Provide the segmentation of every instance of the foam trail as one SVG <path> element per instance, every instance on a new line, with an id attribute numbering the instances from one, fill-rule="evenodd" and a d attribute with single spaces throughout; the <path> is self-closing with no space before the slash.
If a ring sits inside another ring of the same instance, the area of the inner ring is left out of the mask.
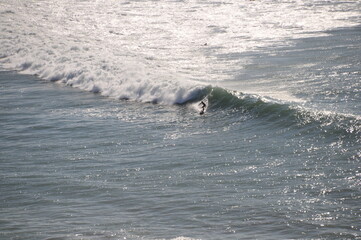
<path id="1" fill-rule="evenodd" d="M 203 87 L 202 84 L 196 84 L 180 74 L 156 63 L 142 54 L 136 55 L 126 47 L 119 46 L 115 39 L 96 39 L 105 33 L 99 32 L 93 35 L 87 31 L 78 29 L 76 25 L 62 28 L 60 24 L 61 19 L 54 18 L 50 20 L 50 24 L 40 21 L 44 19 L 36 20 L 36 10 L 32 3 L 22 5 L 13 11 L 2 11 L 2 18 L 5 14 L 9 19 L 5 22 L 3 31 L 6 36 L 2 39 L 1 58 L 2 66 L 8 69 L 14 69 L 26 74 L 34 74 L 47 81 L 57 82 L 114 98 L 166 104 L 180 104 L 188 101 L 197 96 Z M 71 16 L 65 16 L 71 20 L 63 18 L 65 25 L 72 24 Z M 23 29 L 14 26 L 15 21 L 24 24 Z M 38 3 L 39 10 L 46 10 L 42 3 Z M 85 27 L 89 22 L 84 20 L 79 27 Z M 13 38 L 18 39 L 18 44 L 13 44 Z M 27 16 L 32 20 L 27 25 Z M 54 17 L 43 14 L 42 17 Z M 9 8 L 15 7 L 9 3 Z M 27 14 L 27 10 L 34 12 Z M 89 26 L 87 30 L 91 30 Z"/>

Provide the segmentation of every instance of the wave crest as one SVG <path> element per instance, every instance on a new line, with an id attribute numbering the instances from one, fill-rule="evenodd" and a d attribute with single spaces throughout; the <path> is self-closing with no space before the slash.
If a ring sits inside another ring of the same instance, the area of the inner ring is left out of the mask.
<path id="1" fill-rule="evenodd" d="M 287 102 L 280 102 L 276 100 L 267 98 L 260 96 L 247 94 L 235 91 L 230 91 L 222 88 L 209 86 L 204 89 L 201 97 L 207 98 L 208 104 L 208 111 L 213 112 L 226 111 L 230 110 L 234 113 L 239 114 L 248 115 L 253 119 L 260 119 L 263 124 L 269 123 L 273 125 L 277 125 L 283 128 L 283 129 L 289 127 L 307 129 L 307 128 L 314 129 L 316 128 L 328 134 L 334 134 L 338 136 L 353 136 L 361 142 L 360 133 L 361 135 L 361 119 L 359 116 L 343 114 L 326 111 L 318 111 L 314 109 L 309 109 Z"/>

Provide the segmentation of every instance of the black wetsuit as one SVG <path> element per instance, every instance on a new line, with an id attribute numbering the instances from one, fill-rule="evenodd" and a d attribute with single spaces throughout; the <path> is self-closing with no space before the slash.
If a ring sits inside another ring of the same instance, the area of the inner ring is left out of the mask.
<path id="1" fill-rule="evenodd" d="M 201 105 L 203 105 L 201 107 L 202 109 L 200 113 L 200 115 L 204 114 L 206 105 L 202 100 L 200 104 Z"/>

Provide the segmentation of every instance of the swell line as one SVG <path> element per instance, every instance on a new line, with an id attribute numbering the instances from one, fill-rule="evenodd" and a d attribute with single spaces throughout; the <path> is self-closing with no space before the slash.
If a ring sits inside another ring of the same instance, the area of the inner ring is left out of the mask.
<path id="1" fill-rule="evenodd" d="M 307 126 L 312 126 L 312 128 L 317 128 L 323 131 L 332 134 L 352 137 L 361 143 L 361 118 L 357 116 L 324 111 L 320 111 L 313 109 L 308 109 L 296 104 L 273 101 L 273 100 L 260 96 L 242 93 L 240 92 L 227 90 L 223 88 L 208 86 L 201 91 L 199 96 L 190 102 L 203 100 L 201 99 L 206 99 L 208 104 L 207 111 L 211 113 L 215 113 L 223 111 L 231 111 L 240 114 L 247 114 L 253 119 L 259 119 L 263 122 L 267 122 L 276 123 L 283 127 L 287 127 L 291 126 L 303 128 Z"/>

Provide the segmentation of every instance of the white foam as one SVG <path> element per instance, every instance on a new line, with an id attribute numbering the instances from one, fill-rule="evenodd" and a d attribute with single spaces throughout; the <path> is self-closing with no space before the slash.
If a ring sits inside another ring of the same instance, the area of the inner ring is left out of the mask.
<path id="1" fill-rule="evenodd" d="M 233 78 L 240 66 L 240 60 L 229 55 L 279 44 L 288 44 L 290 39 L 312 35 L 321 35 L 327 29 L 356 25 L 355 19 L 359 14 L 359 3 L 352 2 L 340 4 L 333 4 L 328 1 L 318 1 L 316 6 L 314 1 L 244 1 L 228 0 L 216 3 L 204 1 L 134 1 L 126 2 L 111 0 L 103 2 L 98 1 L 48 0 L 33 2 L 10 0 L 0 3 L 1 36 L 0 41 L 0 63 L 2 67 L 19 70 L 25 73 L 36 74 L 42 78 L 51 81 L 56 81 L 88 91 L 98 92 L 106 96 L 149 102 L 159 102 L 169 104 L 186 102 L 205 84 L 215 84 L 228 78 Z"/>

